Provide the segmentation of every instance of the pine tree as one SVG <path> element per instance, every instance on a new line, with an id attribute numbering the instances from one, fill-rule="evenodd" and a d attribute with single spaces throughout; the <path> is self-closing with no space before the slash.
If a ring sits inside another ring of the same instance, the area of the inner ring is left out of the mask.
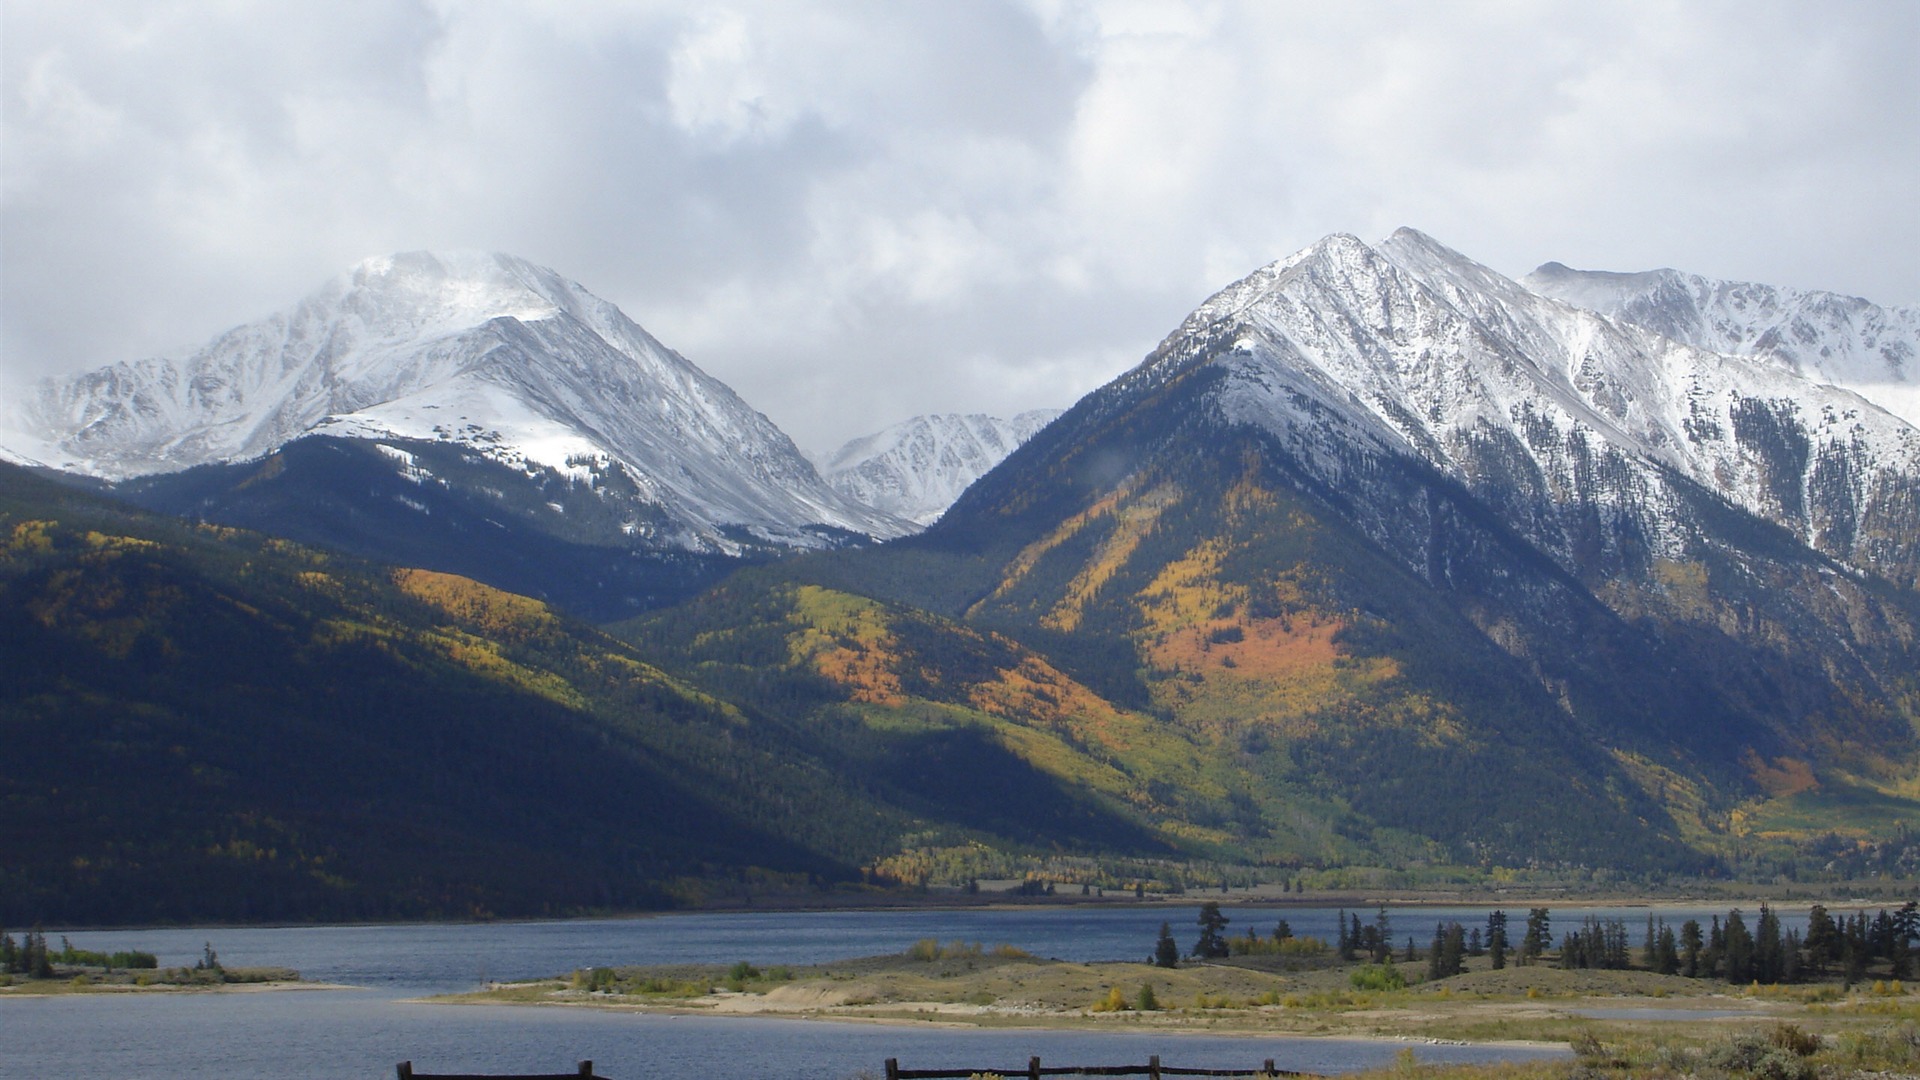
<path id="1" fill-rule="evenodd" d="M 1740 912 L 1737 908 L 1729 913 L 1724 929 L 1724 957 L 1726 977 L 1729 983 L 1738 984 L 1751 981 L 1754 977 L 1755 943 Z"/>
<path id="2" fill-rule="evenodd" d="M 1177 943 L 1171 933 L 1169 923 L 1163 921 L 1153 956 L 1153 964 L 1165 968 L 1177 968 L 1179 961 L 1179 951 Z"/>
<path id="3" fill-rule="evenodd" d="M 1683 924 L 1680 936 L 1681 966 L 1681 974 L 1690 978 L 1702 977 L 1705 973 L 1701 970 L 1702 966 L 1704 947 L 1701 928 L 1697 920 L 1689 919 Z"/>
<path id="4" fill-rule="evenodd" d="M 1772 984 L 1782 981 L 1784 943 L 1778 917 L 1766 903 L 1761 902 L 1754 935 L 1753 978 L 1763 983 Z"/>
<path id="5" fill-rule="evenodd" d="M 1549 910 L 1545 908 L 1534 908 L 1529 911 L 1526 928 L 1520 951 L 1520 957 L 1523 964 L 1533 962 L 1543 955 L 1551 943 L 1551 918 Z"/>
<path id="6" fill-rule="evenodd" d="M 1464 970 L 1465 936 L 1463 928 L 1457 921 L 1448 925 L 1442 937 L 1442 968 L 1446 976 L 1460 975 Z"/>
<path id="7" fill-rule="evenodd" d="M 1337 955 L 1342 961 L 1351 962 L 1356 959 L 1355 948 L 1355 943 L 1348 929 L 1346 910 L 1342 909 L 1337 914 L 1337 924 L 1338 932 L 1336 948 Z"/>
<path id="8" fill-rule="evenodd" d="M 1503 910 L 1496 910 L 1488 916 L 1487 948 L 1492 970 L 1500 970 L 1505 968 L 1508 943 L 1506 931 L 1507 915 Z"/>
<path id="9" fill-rule="evenodd" d="M 1825 975 L 1829 965 L 1837 961 L 1840 955 L 1840 932 L 1838 926 L 1823 905 L 1813 904 L 1809 911 L 1805 945 L 1809 969 L 1816 975 Z"/>
<path id="10" fill-rule="evenodd" d="M 1221 912 L 1219 902 L 1209 901 L 1202 904 L 1198 916 L 1198 923 L 1201 928 L 1201 934 L 1193 950 L 1193 956 L 1205 959 L 1224 958 L 1230 954 L 1230 948 L 1223 932 L 1230 921 Z"/>

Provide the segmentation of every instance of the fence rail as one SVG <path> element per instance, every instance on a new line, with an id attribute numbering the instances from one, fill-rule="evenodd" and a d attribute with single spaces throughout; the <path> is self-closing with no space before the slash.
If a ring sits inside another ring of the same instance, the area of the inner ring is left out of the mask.
<path id="1" fill-rule="evenodd" d="M 398 1080 L 606 1080 L 594 1074 L 592 1060 L 578 1061 L 576 1071 L 568 1073 L 533 1074 L 432 1074 L 415 1072 L 411 1061 L 400 1062 L 396 1067 Z"/>
<path id="2" fill-rule="evenodd" d="M 1273 1059 L 1267 1059 L 1259 1069 L 1194 1069 L 1162 1065 L 1158 1055 L 1153 1055 L 1146 1065 L 1042 1067 L 1040 1057 L 1032 1057 L 1024 1068 L 1001 1069 L 985 1068 L 935 1070 L 931 1069 L 902 1069 L 897 1059 L 889 1058 L 885 1064 L 886 1080 L 968 1080 L 972 1077 L 991 1074 L 1014 1080 L 1023 1076 L 1034 1080 L 1044 1076 L 1143 1076 L 1156 1080 L 1166 1077 L 1315 1077 L 1319 1074 L 1277 1069 Z"/>

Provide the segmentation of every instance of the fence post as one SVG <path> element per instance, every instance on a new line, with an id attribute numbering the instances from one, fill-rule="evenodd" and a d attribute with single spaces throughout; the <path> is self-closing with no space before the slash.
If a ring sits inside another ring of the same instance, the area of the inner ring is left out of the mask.
<path id="1" fill-rule="evenodd" d="M 1266 1059 L 1263 1064 L 1263 1072 L 1268 1076 L 1278 1076 L 1275 1059 Z"/>
<path id="2" fill-rule="evenodd" d="M 1039 1080 L 1040 1076 L 1040 1058 L 1037 1056 L 1031 1056 L 1029 1063 L 1029 1067 L 1028 1071 L 1030 1080 Z"/>
<path id="3" fill-rule="evenodd" d="M 1161 1062 L 1158 1054 L 1150 1056 L 1148 1069 L 1150 1080 L 1161 1080 Z"/>
<path id="4" fill-rule="evenodd" d="M 886 1080 L 899 1080 L 899 1067 L 897 1058 L 887 1058 L 885 1064 L 885 1076 Z"/>
<path id="5" fill-rule="evenodd" d="M 580 1060 L 577 1066 L 577 1076 L 584 1078 L 589 1078 L 593 1076 L 593 1062 L 590 1060 Z"/>
<path id="6" fill-rule="evenodd" d="M 413 1070 L 411 1060 L 398 1063 L 396 1067 L 397 1076 L 398 1080 L 412 1080 L 413 1074 Z"/>

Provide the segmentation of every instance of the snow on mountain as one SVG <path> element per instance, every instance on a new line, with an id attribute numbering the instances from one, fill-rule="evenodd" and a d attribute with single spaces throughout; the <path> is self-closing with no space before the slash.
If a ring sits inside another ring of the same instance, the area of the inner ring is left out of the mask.
<path id="1" fill-rule="evenodd" d="M 1911 587 L 1920 571 L 1920 539 L 1912 519 L 1920 498 L 1920 429 L 1848 391 L 1816 383 L 1776 360 L 1716 353 L 1541 295 L 1406 228 L 1376 246 L 1339 234 L 1256 272 L 1208 300 L 1146 362 L 1114 385 L 1120 393 L 1173 379 L 1204 363 L 1222 376 L 1209 398 L 1223 421 L 1266 429 L 1330 491 L 1361 492 L 1377 476 L 1382 455 L 1417 459 L 1471 490 L 1530 542 L 1569 569 L 1648 572 L 1655 559 L 1683 560 L 1698 538 L 1692 484 L 1780 526 L 1827 555 Z M 1423 550 L 1420 524 L 1382 513 L 1361 525 L 1412 560 Z"/>
<path id="2" fill-rule="evenodd" d="M 979 414 L 923 415 L 852 440 L 817 463 L 828 484 L 851 500 L 925 527 L 938 518 L 966 488 L 1062 412 L 1056 408 L 1025 411 L 1008 420 Z"/>
<path id="3" fill-rule="evenodd" d="M 1767 360 L 1810 379 L 1849 389 L 1913 424 L 1920 424 L 1920 307 L 1883 307 L 1862 299 L 1839 294 L 1712 279 L 1670 269 L 1625 273 L 1575 270 L 1551 261 L 1520 280 L 1534 291 L 1704 349 Z"/>
<path id="4" fill-rule="evenodd" d="M 228 331 L 186 357 L 122 362 L 66 381 L 43 381 L 14 419 L 16 449 L 67 470 L 118 479 L 256 458 L 308 433 L 369 439 L 410 438 L 455 443 L 529 472 L 553 470 L 585 484 L 611 468 L 627 473 L 645 500 L 680 526 L 673 545 L 724 552 L 723 526 L 741 526 L 774 543 L 809 543 L 809 526 L 826 526 L 884 538 L 907 530 L 905 524 L 848 501 L 824 483 L 783 432 L 729 389 L 648 335 L 614 306 L 552 271 L 505 254 L 416 252 L 370 259 L 284 312 Z"/>

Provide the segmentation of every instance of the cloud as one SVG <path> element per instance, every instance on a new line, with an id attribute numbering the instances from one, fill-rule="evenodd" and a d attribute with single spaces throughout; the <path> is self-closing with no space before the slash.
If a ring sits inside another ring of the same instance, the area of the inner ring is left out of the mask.
<path id="1" fill-rule="evenodd" d="M 156 353 L 281 307 L 367 254 L 421 247 L 507 249 L 555 267 L 605 296 L 817 448 L 919 411 L 1060 406 L 1135 362 L 1212 290 L 1333 230 L 1376 237 L 1409 223 L 1508 273 L 1551 259 L 1618 270 L 1670 264 L 1706 273 L 1855 292 L 1886 302 L 1920 302 L 1920 79 L 1907 56 L 1920 36 L 1920 8 L 1904 3 L 1219 3 L 582 3 L 559 8 L 531 0 L 176 3 L 22 0 L 0 18 L 0 363 L 15 377 Z"/>

